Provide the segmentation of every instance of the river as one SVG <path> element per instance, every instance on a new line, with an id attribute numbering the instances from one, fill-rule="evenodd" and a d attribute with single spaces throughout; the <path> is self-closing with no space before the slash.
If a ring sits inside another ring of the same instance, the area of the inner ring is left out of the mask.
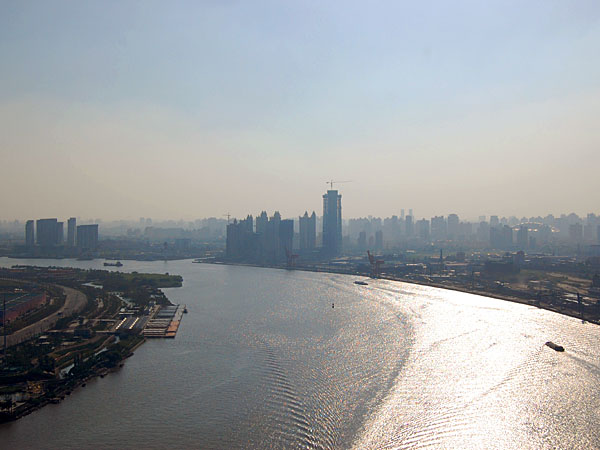
<path id="1" fill-rule="evenodd" d="M 181 274 L 185 285 L 163 290 L 172 301 L 189 305 L 175 340 L 150 340 L 140 347 L 118 372 L 89 382 L 58 405 L 47 406 L 18 421 L 0 426 L 0 447 L 17 449 L 182 448 L 453 448 L 537 449 L 541 448 L 600 448 L 600 372 L 599 327 L 529 306 L 463 293 L 384 280 L 368 280 L 369 286 L 353 285 L 354 276 L 219 265 L 194 264 L 190 261 L 148 262 L 125 261 L 123 268 L 106 268 L 113 270 Z M 46 260 L 21 260 L 0 258 L 0 267 L 21 264 L 103 268 L 102 261 Z M 543 345 L 548 339 L 566 347 L 560 354 Z"/>

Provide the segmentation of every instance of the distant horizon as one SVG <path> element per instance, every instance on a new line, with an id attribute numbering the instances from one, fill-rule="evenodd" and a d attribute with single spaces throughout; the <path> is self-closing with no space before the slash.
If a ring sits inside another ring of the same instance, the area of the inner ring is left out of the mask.
<path id="1" fill-rule="evenodd" d="M 75 217 L 77 222 L 94 223 L 115 223 L 124 222 L 141 225 L 140 219 L 150 219 L 153 223 L 175 222 L 173 223 L 183 222 L 187 224 L 199 221 L 214 219 L 228 221 L 227 217 L 211 216 L 192 218 L 171 218 L 149 217 L 128 218 L 106 219 L 101 217 L 95 218 L 89 218 L 74 216 L 56 216 L 51 216 L 23 218 L 15 218 L 11 219 L 1 218 L 0 222 L 6 222 L 11 223 L 17 221 L 24 224 L 27 220 L 36 220 L 52 218 L 56 218 L 60 221 L 66 222 L 70 217 Z M 496 216 L 500 219 L 508 219 L 515 218 L 519 220 L 523 218 L 545 218 L 551 215 L 556 219 L 563 217 L 567 217 L 573 214 L 577 215 L 580 219 L 585 220 L 588 214 L 592 214 L 600 218 L 600 212 L 595 212 L 589 211 L 585 213 L 565 212 L 556 214 L 550 213 L 539 215 L 526 215 L 518 216 L 514 214 L 509 215 L 491 214 L 484 215 L 489 222 L 491 216 Z M 396 214 L 380 215 L 366 215 L 351 217 L 347 217 L 342 214 L 343 220 L 378 218 L 383 219 L 395 216 L 401 218 L 400 211 Z M 451 214 L 457 213 L 447 213 L 449 214 L 434 214 L 430 216 L 415 214 L 413 218 L 430 220 L 433 217 L 441 216 L 446 218 Z M 230 221 L 244 219 L 250 214 L 255 219 L 262 211 L 255 213 L 248 213 L 244 215 L 236 216 L 231 215 Z M 464 217 L 458 214 L 459 221 L 463 221 L 475 223 L 479 222 L 479 217 Z M 281 214 L 282 219 L 296 219 L 304 214 L 304 210 L 301 214 L 289 215 Z M 275 212 L 280 210 L 276 209 L 272 211 L 266 211 L 270 218 Z M 322 212 L 315 210 L 316 215 L 318 218 L 322 217 Z M 409 216 L 408 209 L 405 209 L 405 217 Z M 312 210 L 308 211 L 309 215 L 312 214 Z M 145 223 L 144 226 L 152 226 Z"/>

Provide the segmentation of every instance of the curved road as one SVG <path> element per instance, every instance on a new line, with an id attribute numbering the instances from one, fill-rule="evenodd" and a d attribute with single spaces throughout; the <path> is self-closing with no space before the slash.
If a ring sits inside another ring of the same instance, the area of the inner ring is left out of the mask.
<path id="1" fill-rule="evenodd" d="M 56 322 L 62 317 L 67 317 L 82 310 L 85 306 L 87 302 L 87 297 L 81 292 L 75 289 L 59 286 L 66 293 L 66 299 L 64 304 L 59 310 L 35 323 L 21 329 L 12 334 L 7 336 L 7 347 L 18 344 L 44 332 L 53 327 Z M 0 344 L 3 345 L 3 337 L 1 337 Z"/>

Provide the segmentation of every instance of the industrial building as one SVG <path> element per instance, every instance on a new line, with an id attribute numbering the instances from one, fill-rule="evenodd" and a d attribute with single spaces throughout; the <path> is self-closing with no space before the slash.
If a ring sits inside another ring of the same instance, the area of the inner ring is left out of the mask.
<path id="1" fill-rule="evenodd" d="M 23 293 L 25 292 L 12 292 L 8 293 L 3 293 L 2 302 L 0 310 L 0 322 L 4 322 L 4 296 L 6 301 L 5 305 L 6 307 L 6 321 L 9 322 L 26 313 L 46 303 L 47 298 L 45 292 Z"/>

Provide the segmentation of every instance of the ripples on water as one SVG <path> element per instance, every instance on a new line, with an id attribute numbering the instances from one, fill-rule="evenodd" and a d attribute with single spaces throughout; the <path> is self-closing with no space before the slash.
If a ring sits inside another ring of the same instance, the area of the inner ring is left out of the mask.
<path id="1" fill-rule="evenodd" d="M 51 405 L 15 423 L 0 428 L 0 443 L 7 448 L 396 448 L 599 448 L 598 391 L 600 371 L 598 327 L 534 308 L 471 295 L 380 280 L 369 281 L 369 286 L 355 286 L 347 276 L 239 267 L 209 266 L 184 262 L 126 263 L 125 270 L 182 273 L 185 287 L 165 290 L 173 301 L 189 304 L 176 340 L 147 342 L 127 361 L 122 371 L 89 383 L 59 405 Z M 566 353 L 557 353 L 542 344 L 550 339 L 565 346 Z M 86 265 L 102 262 L 77 262 Z"/>
<path id="2" fill-rule="evenodd" d="M 505 449 L 598 448 L 600 444 L 598 407 L 599 361 L 597 346 L 599 331 L 597 326 L 534 308 L 481 297 L 423 287 L 402 285 L 381 281 L 378 286 L 399 309 L 411 311 L 415 320 L 414 335 L 415 341 L 406 365 L 377 412 L 371 415 L 355 443 L 355 448 L 492 448 Z M 548 340 L 559 342 L 568 350 L 564 353 L 557 353 L 543 345 Z"/>

